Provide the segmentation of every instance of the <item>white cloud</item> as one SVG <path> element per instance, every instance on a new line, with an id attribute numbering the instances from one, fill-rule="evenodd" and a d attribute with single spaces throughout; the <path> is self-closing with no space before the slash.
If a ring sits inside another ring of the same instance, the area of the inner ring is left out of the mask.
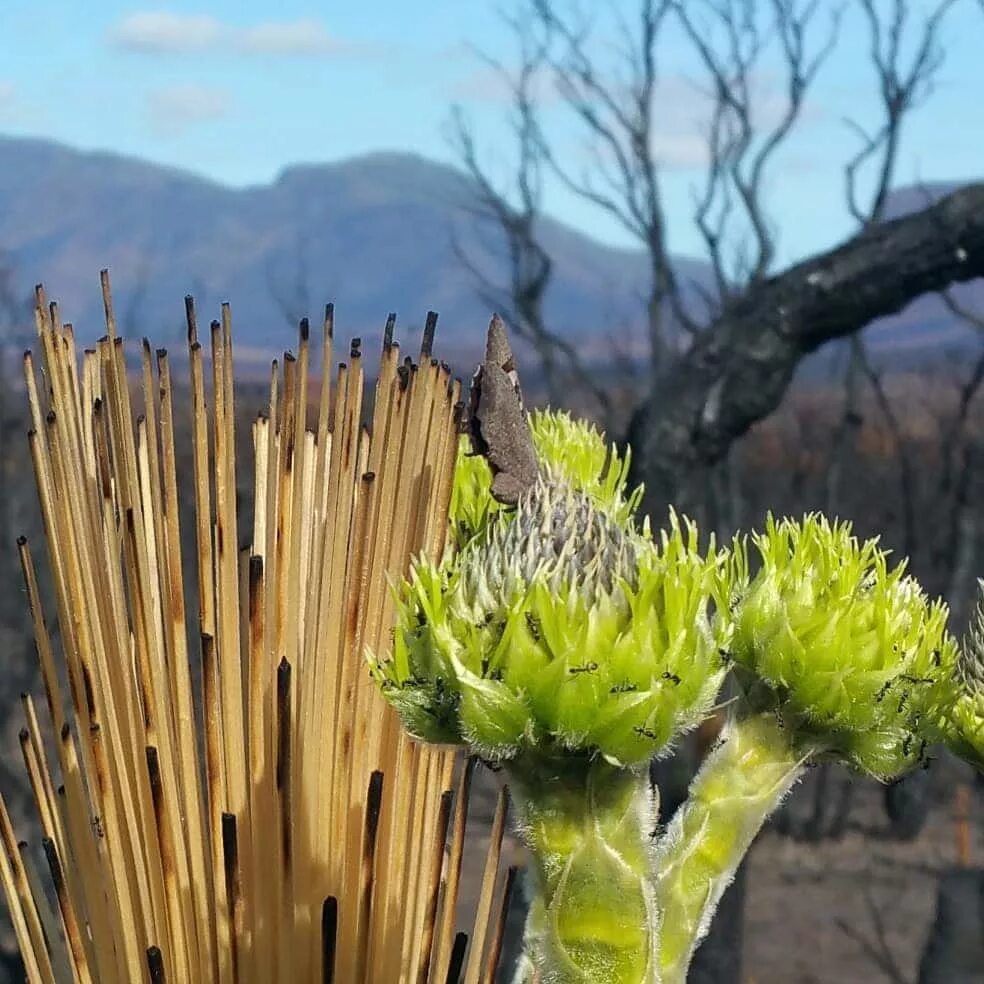
<path id="1" fill-rule="evenodd" d="M 292 21 L 262 23 L 237 32 L 235 47 L 244 52 L 283 55 L 327 55 L 338 51 L 344 46 L 330 35 L 322 23 L 313 19 L 299 19 Z"/>
<path id="2" fill-rule="evenodd" d="M 192 126 L 221 118 L 228 112 L 230 104 L 228 93 L 224 90 L 201 85 L 183 84 L 152 91 L 147 98 L 150 120 L 154 128 L 160 135 L 172 137 L 180 135 Z"/>
<path id="3" fill-rule="evenodd" d="M 12 82 L 0 80 L 0 111 L 9 108 L 14 103 L 15 97 L 15 88 Z"/>
<path id="4" fill-rule="evenodd" d="M 110 39 L 119 48 L 146 53 L 175 53 L 206 49 L 220 43 L 225 32 L 222 25 L 215 18 L 204 15 L 183 15 L 160 11 L 141 11 L 127 16 L 110 31 Z"/>
<path id="5" fill-rule="evenodd" d="M 126 16 L 109 31 L 109 39 L 118 49 L 147 54 L 175 54 L 208 51 L 253 55 L 300 56 L 324 56 L 348 50 L 352 47 L 334 38 L 321 21 L 311 18 L 262 22 L 243 27 L 235 26 L 206 15 L 186 15 L 160 11 L 141 11 Z"/>

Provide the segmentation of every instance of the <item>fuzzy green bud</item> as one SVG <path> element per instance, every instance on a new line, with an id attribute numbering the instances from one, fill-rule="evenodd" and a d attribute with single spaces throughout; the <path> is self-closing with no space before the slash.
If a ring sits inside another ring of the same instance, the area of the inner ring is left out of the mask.
<path id="1" fill-rule="evenodd" d="M 706 557 L 698 553 L 696 528 L 675 518 L 658 545 L 630 524 L 617 523 L 589 494 L 543 476 L 510 513 L 502 513 L 452 561 L 440 566 L 418 562 L 402 592 L 392 660 L 374 664 L 384 691 L 412 733 L 427 740 L 465 742 L 489 760 L 511 761 L 530 753 L 597 753 L 615 765 L 640 765 L 666 750 L 674 738 L 698 724 L 712 705 L 726 669 L 719 652 L 726 640 L 727 622 L 712 620 L 711 598 L 720 581 L 721 558 L 712 549 Z"/>
<path id="2" fill-rule="evenodd" d="M 768 520 L 765 532 L 752 537 L 762 566 L 740 597 L 732 652 L 737 663 L 761 682 L 749 689 L 761 705 L 771 707 L 799 745 L 819 749 L 879 778 L 896 776 L 920 761 L 928 745 L 941 737 L 940 727 L 952 698 L 957 646 L 946 630 L 947 608 L 940 602 L 930 602 L 915 580 L 905 575 L 903 564 L 889 570 L 886 554 L 873 539 L 860 544 L 848 525 L 811 514 L 801 522 Z M 735 549 L 736 581 L 744 580 L 747 562 L 740 546 Z"/>

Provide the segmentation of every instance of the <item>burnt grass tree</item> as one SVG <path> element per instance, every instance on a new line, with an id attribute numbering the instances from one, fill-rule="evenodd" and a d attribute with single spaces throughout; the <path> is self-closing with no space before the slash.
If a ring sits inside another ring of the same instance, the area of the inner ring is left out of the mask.
<path id="1" fill-rule="evenodd" d="M 611 434 L 625 438 L 633 448 L 633 478 L 646 484 L 645 510 L 658 522 L 670 503 L 697 516 L 703 525 L 728 536 L 741 524 L 743 504 L 730 479 L 737 440 L 778 408 L 802 360 L 823 346 L 843 338 L 849 350 L 846 390 L 868 384 L 899 451 L 904 547 L 914 547 L 913 474 L 902 431 L 861 333 L 872 321 L 900 311 L 922 295 L 940 292 L 958 315 L 949 287 L 984 276 L 984 183 L 970 183 L 898 218 L 888 214 L 905 125 L 931 94 L 944 60 L 943 25 L 960 0 L 936 0 L 915 14 L 906 0 L 849 0 L 836 4 L 782 0 L 646 0 L 600 8 L 558 0 L 519 0 L 501 15 L 517 41 L 517 53 L 507 59 L 475 51 L 509 93 L 513 162 L 504 180 L 493 168 L 464 109 L 452 108 L 449 138 L 474 187 L 463 220 L 497 238 L 506 260 L 504 282 L 457 241 L 459 256 L 474 275 L 484 301 L 502 312 L 539 362 L 546 398 L 561 405 L 577 392 Z M 812 86 L 847 31 L 859 38 L 881 118 L 866 124 L 847 119 L 857 148 L 842 165 L 845 206 L 856 228 L 845 241 L 783 269 L 777 263 L 778 225 L 767 201 L 770 182 L 781 170 L 781 153 L 801 129 Z M 592 364 L 544 311 L 554 264 L 542 237 L 543 185 L 549 177 L 635 238 L 646 259 L 646 279 L 639 317 L 643 344 L 627 359 L 619 338 L 611 336 L 612 366 Z M 700 76 L 695 86 L 704 96 L 700 127 L 705 161 L 693 188 L 693 219 L 710 273 L 699 281 L 680 272 L 669 253 L 665 165 L 659 153 L 666 105 L 659 72 L 668 47 L 678 53 L 686 46 Z M 694 965 L 694 980 L 738 980 L 743 882 L 739 877 Z M 910 837 L 920 826 L 927 804 L 919 778 L 886 791 L 886 810 L 895 833 Z M 849 392 L 843 417 L 830 433 L 832 466 L 824 505 L 836 512 L 842 481 L 838 461 L 856 429 L 857 415 Z M 807 816 L 806 838 L 844 831 L 851 789 L 832 797 L 821 772 L 815 803 L 834 801 L 833 818 Z M 969 455 L 951 476 L 954 531 L 966 512 L 974 462 Z M 972 581 L 974 558 L 950 550 L 951 581 Z M 963 387 L 961 429 L 981 381 L 977 370 Z M 583 139 L 575 154 L 553 131 L 559 120 Z M 690 769 L 662 763 L 661 785 L 678 775 L 683 796 Z"/>

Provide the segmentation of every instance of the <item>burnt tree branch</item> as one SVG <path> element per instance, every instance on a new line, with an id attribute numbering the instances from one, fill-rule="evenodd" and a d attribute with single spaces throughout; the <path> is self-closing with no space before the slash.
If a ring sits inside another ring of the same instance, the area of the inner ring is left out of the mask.
<path id="1" fill-rule="evenodd" d="M 646 482 L 649 509 L 664 507 L 699 469 L 720 460 L 732 442 L 778 406 L 800 359 L 829 340 L 850 335 L 877 318 L 899 312 L 918 296 L 984 275 L 984 182 L 955 191 L 925 210 L 869 228 L 834 249 L 796 265 L 756 286 L 735 301 L 663 375 L 659 385 L 633 418 L 629 440 L 642 451 L 633 461 L 645 462 L 645 474 L 635 475 Z"/>

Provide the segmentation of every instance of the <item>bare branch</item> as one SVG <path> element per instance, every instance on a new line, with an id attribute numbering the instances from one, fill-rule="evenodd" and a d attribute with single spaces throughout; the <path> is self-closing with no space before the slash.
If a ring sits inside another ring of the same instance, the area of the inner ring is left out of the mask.
<path id="1" fill-rule="evenodd" d="M 870 57 L 876 75 L 884 119 L 877 131 L 869 133 L 853 120 L 844 121 L 861 136 L 861 147 L 845 166 L 845 188 L 849 211 L 861 227 L 882 219 L 896 167 L 903 125 L 907 116 L 929 96 L 943 61 L 943 51 L 939 43 L 939 33 L 944 17 L 957 0 L 940 0 L 922 22 L 908 66 L 904 66 L 902 50 L 908 29 L 909 7 L 907 0 L 892 0 L 887 24 L 883 24 L 883 15 L 875 0 L 857 0 L 868 26 Z M 862 207 L 857 188 L 859 173 L 869 163 L 874 163 L 874 189 L 867 204 Z"/>
<path id="2" fill-rule="evenodd" d="M 536 108 L 536 91 L 546 53 L 546 40 L 542 32 L 535 35 L 528 24 L 517 17 L 501 14 L 520 44 L 520 64 L 515 75 L 489 54 L 476 53 L 508 88 L 512 106 L 511 127 L 515 136 L 518 158 L 515 168 L 513 195 L 500 190 L 492 180 L 478 150 L 472 129 L 460 106 L 452 107 L 448 139 L 474 185 L 475 206 L 462 206 L 479 218 L 495 222 L 504 237 L 508 263 L 508 283 L 495 286 L 470 258 L 456 234 L 452 237 L 456 254 L 478 283 L 480 296 L 492 307 L 507 314 L 516 333 L 532 345 L 540 357 L 551 403 L 559 401 L 563 388 L 558 358 L 565 357 L 572 372 L 581 373 L 580 361 L 573 347 L 547 330 L 543 313 L 543 300 L 552 272 L 552 262 L 538 239 L 537 226 L 541 210 L 543 145 Z"/>
<path id="3" fill-rule="evenodd" d="M 957 300 L 951 290 L 939 291 L 939 296 L 950 312 L 957 318 L 965 322 L 984 336 L 984 312 L 976 311 L 967 307 Z"/>
<path id="4" fill-rule="evenodd" d="M 616 14 L 622 46 L 620 64 L 627 78 L 614 82 L 590 52 L 591 24 L 575 13 L 565 17 L 559 13 L 560 0 L 530 0 L 532 13 L 543 30 L 557 43 L 551 49 L 550 62 L 559 94 L 581 124 L 588 137 L 594 163 L 593 174 L 575 170 L 554 150 L 547 150 L 547 160 L 564 186 L 608 215 L 642 243 L 649 257 L 649 291 L 646 304 L 651 373 L 657 373 L 670 343 L 665 316 L 667 305 L 678 323 L 693 331 L 697 327 L 683 307 L 666 242 L 666 227 L 658 163 L 654 150 L 653 116 L 657 44 L 666 20 L 676 5 L 672 0 L 639 0 L 634 28 Z"/>
<path id="5" fill-rule="evenodd" d="M 127 296 L 118 319 L 123 335 L 127 337 L 139 337 L 141 317 L 146 317 L 145 309 L 146 297 L 152 278 L 151 269 L 152 265 L 150 260 L 146 254 L 140 257 L 137 268 L 132 280 L 132 286 Z"/>
<path id="6" fill-rule="evenodd" d="M 902 553 L 906 556 L 913 556 L 916 546 L 915 498 L 915 472 L 907 441 L 883 383 L 881 375 L 870 360 L 863 337 L 858 333 L 851 340 L 857 354 L 858 362 L 874 393 L 876 401 L 892 436 L 898 460 L 899 476 L 899 487 L 903 524 Z"/>
<path id="7" fill-rule="evenodd" d="M 541 211 L 544 147 L 536 109 L 536 90 L 546 55 L 547 38 L 542 32 L 536 36 L 520 18 L 502 14 L 520 43 L 520 66 L 514 77 L 496 58 L 479 53 L 482 59 L 508 87 L 512 103 L 512 126 L 519 154 L 514 176 L 516 204 L 494 184 L 480 156 L 471 127 L 460 107 L 453 107 L 450 124 L 450 141 L 475 186 L 475 204 L 462 206 L 478 219 L 494 223 L 505 240 L 509 274 L 508 284 L 496 285 L 471 257 L 456 233 L 451 236 L 455 253 L 477 282 L 482 302 L 504 314 L 517 334 L 533 347 L 541 362 L 550 403 L 565 403 L 565 387 L 571 377 L 588 392 L 605 414 L 610 410 L 610 396 L 588 369 L 578 349 L 566 336 L 548 329 L 542 306 L 552 272 L 552 261 L 539 240 L 537 230 Z"/>
<path id="8" fill-rule="evenodd" d="M 883 915 L 875 901 L 869 884 L 866 884 L 865 897 L 869 913 L 871 917 L 875 935 L 874 941 L 870 939 L 846 920 L 838 918 L 834 922 L 842 932 L 860 946 L 866 955 L 893 984 L 912 984 L 898 965 L 887 939 Z"/>
<path id="9" fill-rule="evenodd" d="M 934 562 L 946 572 L 946 597 L 955 616 L 961 615 L 968 591 L 974 582 L 974 564 L 976 557 L 976 535 L 978 522 L 974 484 L 982 464 L 982 451 L 977 437 L 969 433 L 970 412 L 984 383 L 984 344 L 982 346 L 968 376 L 958 387 L 956 408 L 947 425 L 941 428 L 939 444 L 943 456 L 935 499 L 945 511 L 944 533 L 934 540 Z M 984 315 L 959 303 L 950 291 L 943 291 L 939 295 L 953 315 L 980 332 L 984 343 Z"/>
<path id="10" fill-rule="evenodd" d="M 269 292 L 288 327 L 293 330 L 310 311 L 309 272 L 306 235 L 299 233 L 297 237 L 292 265 L 292 277 L 283 277 L 271 264 L 266 271 L 267 285 Z"/>
<path id="11" fill-rule="evenodd" d="M 734 193 L 751 228 L 755 255 L 747 259 L 745 242 L 739 241 L 730 279 L 739 287 L 763 279 L 775 258 L 775 233 L 763 206 L 763 183 L 767 168 L 801 116 L 807 92 L 833 48 L 838 35 L 842 6 L 832 6 L 827 34 L 811 53 L 806 46 L 820 5 L 813 0 L 800 7 L 798 0 L 770 0 L 771 23 L 761 24 L 756 15 L 756 4 L 747 0 L 693 0 L 675 3 L 676 14 L 710 79 L 714 109 L 708 141 L 710 156 L 707 178 L 696 216 L 719 282 L 728 283 L 722 271 L 722 239 L 731 212 L 730 191 Z M 761 131 L 755 119 L 757 93 L 753 89 L 759 61 L 769 38 L 777 40 L 784 64 L 784 105 L 773 123 Z M 716 224 L 707 224 L 713 201 L 725 197 Z M 715 27 L 725 38 L 719 45 L 715 40 Z"/>
<path id="12" fill-rule="evenodd" d="M 825 512 L 831 516 L 837 515 L 840 496 L 840 485 L 848 449 L 862 421 L 858 406 L 858 379 L 862 368 L 857 336 L 853 336 L 848 345 L 847 364 L 844 376 L 844 397 L 842 414 L 833 435 L 831 444 L 830 463 L 826 473 L 825 488 Z"/>
<path id="13" fill-rule="evenodd" d="M 514 298 L 499 284 L 493 281 L 482 267 L 474 260 L 472 251 L 463 244 L 457 228 L 453 227 L 451 231 L 451 241 L 452 249 L 458 261 L 467 271 L 473 280 L 483 306 L 500 314 L 518 336 L 528 341 L 532 340 L 525 334 L 525 325 L 522 324 L 513 302 Z M 477 223 L 472 223 L 470 228 L 474 234 L 481 226 Z M 488 220 L 487 215 L 477 216 Z"/>
<path id="14" fill-rule="evenodd" d="M 542 317 L 534 323 L 531 319 L 529 309 L 525 306 L 522 292 L 510 292 L 495 284 L 474 261 L 454 230 L 452 236 L 452 247 L 458 259 L 475 280 L 480 299 L 490 309 L 499 313 L 518 337 L 529 343 L 537 353 L 548 392 L 548 401 L 557 407 L 566 403 L 566 388 L 571 378 L 596 402 L 603 416 L 608 416 L 611 411 L 611 395 L 605 386 L 599 382 L 597 374 L 587 365 L 575 344 L 564 336 L 549 329 Z"/>
<path id="15" fill-rule="evenodd" d="M 953 507 L 947 535 L 949 568 L 949 575 L 945 596 L 950 606 L 952 615 L 957 622 L 966 615 L 968 602 L 973 593 L 977 570 L 977 549 L 979 526 L 979 491 L 975 494 L 975 481 L 981 473 L 984 462 L 984 451 L 978 439 L 964 441 L 961 454 L 961 466 L 957 475 Z"/>
<path id="16" fill-rule="evenodd" d="M 712 311 L 730 296 L 732 288 L 725 262 L 724 251 L 729 223 L 734 211 L 731 185 L 727 178 L 726 162 L 733 156 L 735 139 L 726 125 L 726 108 L 724 100 L 718 98 L 715 102 L 712 118 L 706 136 L 709 152 L 709 156 L 703 191 L 694 195 L 694 220 L 704 241 L 713 273 L 717 294 L 716 304 L 708 308 Z"/>

